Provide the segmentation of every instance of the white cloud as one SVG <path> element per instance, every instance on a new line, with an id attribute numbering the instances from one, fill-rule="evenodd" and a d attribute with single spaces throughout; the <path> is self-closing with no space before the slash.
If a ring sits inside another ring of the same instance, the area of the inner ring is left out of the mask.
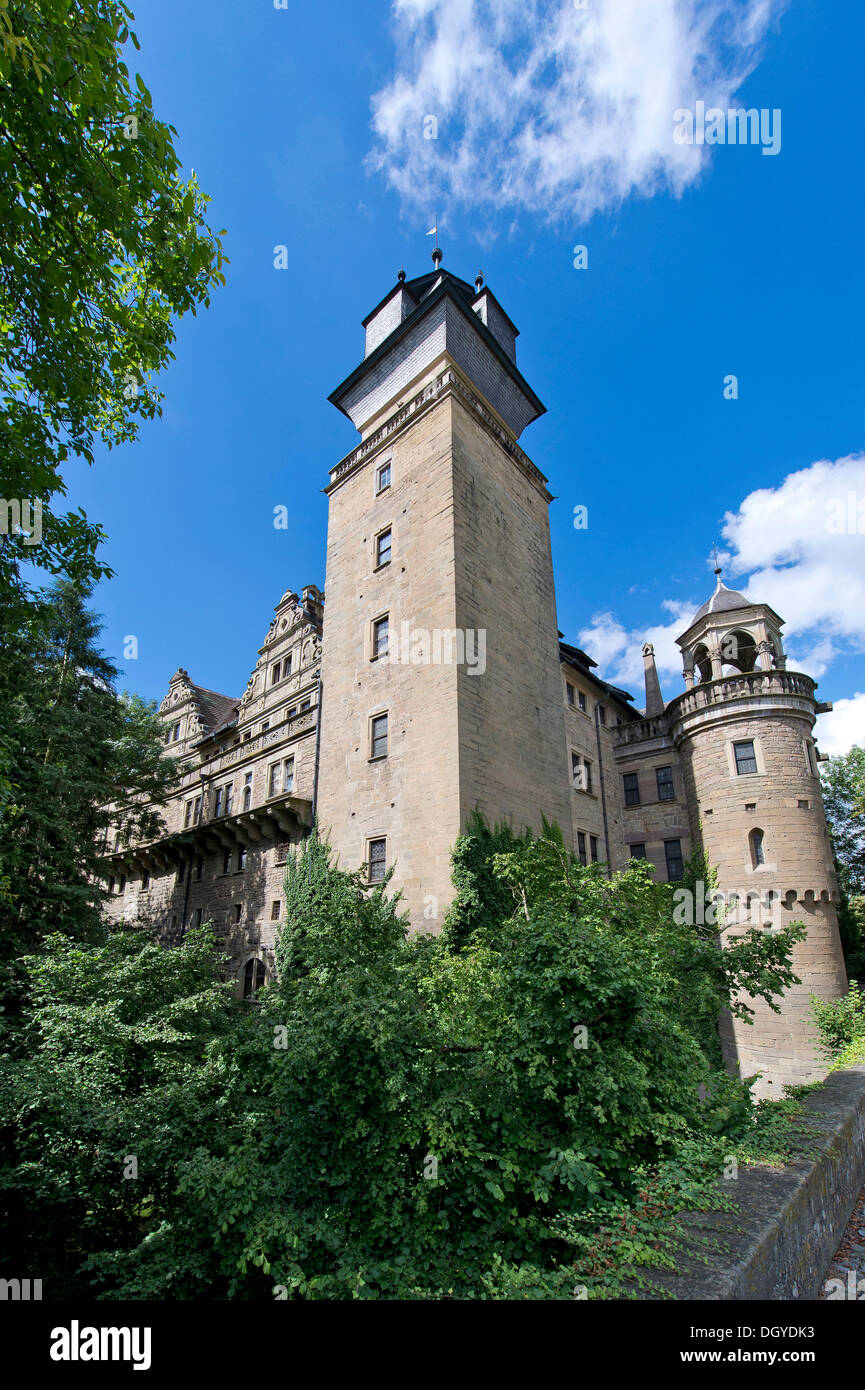
<path id="1" fill-rule="evenodd" d="M 407 209 L 425 214 L 450 200 L 473 208 L 529 210 L 551 217 L 574 216 L 583 220 L 636 194 L 647 196 L 664 188 L 678 195 L 699 177 L 708 149 L 673 142 L 673 112 L 699 101 L 726 109 L 757 62 L 769 26 L 786 0 L 643 0 L 590 0 L 585 10 L 570 0 L 394 0 L 396 67 L 392 82 L 372 98 L 374 147 L 369 161 L 400 194 Z M 431 115 L 438 121 L 438 139 L 424 139 L 424 120 Z M 759 105 L 778 105 L 767 96 Z"/>
<path id="2" fill-rule="evenodd" d="M 747 496 L 736 511 L 726 513 L 722 532 L 731 550 L 724 556 L 726 583 L 732 575 L 750 574 L 745 593 L 751 600 L 769 603 L 785 621 L 785 642 L 797 650 L 810 645 L 814 659 L 824 668 L 839 650 L 865 651 L 865 454 L 859 453 L 833 461 L 821 460 L 787 476 L 777 488 L 758 489 Z M 810 671 L 808 655 L 801 656 L 802 669 Z M 837 534 L 839 524 L 849 528 Z"/>
<path id="3" fill-rule="evenodd" d="M 776 488 L 759 489 L 747 495 L 736 511 L 726 513 L 722 529 L 728 548 L 721 557 L 726 585 L 740 589 L 750 601 L 769 603 L 784 621 L 784 644 L 790 670 L 800 670 L 820 679 L 838 656 L 865 653 L 865 454 L 853 454 L 834 461 L 821 460 L 787 476 Z M 599 613 L 579 635 L 580 645 L 599 662 L 599 672 L 610 681 L 631 687 L 638 698 L 642 687 L 642 643 L 653 641 L 659 673 L 669 679 L 664 693 L 668 700 L 682 690 L 680 654 L 675 642 L 709 592 L 709 584 L 694 602 L 665 600 L 662 605 L 672 616 L 670 621 L 627 630 L 612 612 Z M 835 713 L 821 717 L 830 737 L 865 742 L 865 695 L 837 702 Z M 749 575 L 746 585 L 736 581 L 738 575 Z"/>
<path id="4" fill-rule="evenodd" d="M 834 756 L 844 754 L 854 745 L 865 746 L 865 693 L 857 692 L 852 698 L 836 700 L 832 711 L 818 716 L 816 726 L 816 739 L 821 752 Z"/>
<path id="5" fill-rule="evenodd" d="M 677 677 L 676 687 L 663 691 L 668 700 L 683 689 L 681 654 L 674 640 L 689 624 L 701 600 L 695 603 L 666 600 L 662 605 L 672 616 L 669 622 L 627 630 L 611 612 L 595 614 L 590 626 L 580 631 L 577 642 L 597 663 L 603 678 L 630 689 L 635 696 L 635 703 L 640 704 L 643 687 L 643 672 L 642 645 L 648 641 L 654 645 L 656 665 L 660 676 Z"/>

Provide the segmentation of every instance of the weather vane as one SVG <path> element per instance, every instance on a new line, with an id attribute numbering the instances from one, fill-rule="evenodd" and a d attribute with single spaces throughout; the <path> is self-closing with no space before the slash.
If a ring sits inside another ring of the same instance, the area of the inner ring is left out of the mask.
<path id="1" fill-rule="evenodd" d="M 714 571 L 716 575 L 720 576 L 722 570 L 719 564 L 718 559 L 717 547 L 713 543 L 712 551 L 715 563 L 715 567 Z"/>

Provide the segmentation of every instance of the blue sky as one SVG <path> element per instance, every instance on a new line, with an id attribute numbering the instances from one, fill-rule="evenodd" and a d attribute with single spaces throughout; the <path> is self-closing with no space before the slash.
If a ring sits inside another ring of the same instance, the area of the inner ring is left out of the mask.
<path id="1" fill-rule="evenodd" d="M 105 557 L 117 573 L 96 595 L 105 620 L 104 644 L 130 688 L 159 699 L 179 664 L 201 685 L 240 696 L 280 594 L 324 579 L 327 469 L 355 445 L 355 430 L 325 399 L 363 355 L 362 319 L 405 269 L 410 277 L 430 268 L 428 228 L 438 211 L 445 267 L 470 280 L 479 268 L 519 328 L 518 364 L 549 410 L 520 441 L 548 478 L 560 628 L 600 659 L 604 674 L 634 689 L 642 638 L 655 640 L 667 699 L 683 688 L 673 666 L 672 635 L 712 589 L 711 544 L 726 554 L 725 581 L 780 610 L 796 665 L 819 676 L 821 697 L 843 703 L 822 722 L 821 746 L 831 752 L 865 738 L 865 535 L 826 532 L 826 501 L 857 491 L 865 513 L 861 97 L 865 18 L 861 2 L 673 0 L 588 0 L 589 14 L 562 0 L 403 0 L 396 13 L 383 3 L 274 6 L 273 0 L 138 0 L 139 65 L 160 116 L 177 126 L 179 153 L 212 198 L 212 226 L 227 228 L 228 282 L 208 312 L 180 324 L 175 362 L 163 377 L 164 417 L 143 427 L 139 443 L 71 474 L 70 498 L 107 528 Z M 675 147 L 672 138 L 674 108 L 734 104 L 782 111 L 781 153 L 766 157 L 758 146 Z M 273 507 L 289 506 L 289 530 L 273 529 Z M 123 638 L 138 637 L 139 659 L 123 662 Z M 575 505 L 589 507 L 588 530 L 573 529 Z M 289 269 L 274 270 L 274 246 L 288 247 Z M 726 375 L 738 377 L 738 400 L 723 399 Z M 423 140 L 425 115 L 437 116 L 437 140 Z M 573 268 L 576 244 L 588 247 L 588 269 Z"/>

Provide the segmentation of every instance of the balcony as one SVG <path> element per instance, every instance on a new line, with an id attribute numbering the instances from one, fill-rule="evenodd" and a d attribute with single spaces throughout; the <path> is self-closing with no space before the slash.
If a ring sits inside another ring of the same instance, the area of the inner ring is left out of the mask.
<path id="1" fill-rule="evenodd" d="M 749 698 L 777 695 L 787 696 L 791 695 L 813 700 L 817 683 L 810 677 L 801 673 L 776 670 L 756 670 L 701 683 L 673 700 L 667 708 L 667 713 L 671 720 L 677 720 L 699 711 L 716 705 Z"/>

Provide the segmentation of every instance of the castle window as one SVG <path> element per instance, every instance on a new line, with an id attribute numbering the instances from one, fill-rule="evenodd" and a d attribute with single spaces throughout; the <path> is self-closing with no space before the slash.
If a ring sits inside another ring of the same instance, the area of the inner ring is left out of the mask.
<path id="1" fill-rule="evenodd" d="M 290 654 L 283 659 L 282 668 L 282 675 L 283 679 L 287 678 L 290 674 L 292 669 L 292 655 Z"/>
<path id="2" fill-rule="evenodd" d="M 203 858 L 199 856 L 195 861 L 196 871 L 195 876 L 197 880 L 201 880 L 203 873 Z"/>
<path id="3" fill-rule="evenodd" d="M 599 704 L 597 707 L 599 723 L 605 726 L 606 724 L 606 712 L 604 706 Z"/>
<path id="4" fill-rule="evenodd" d="M 125 892 L 127 879 L 125 875 L 121 875 L 119 882 L 118 891 L 121 895 Z"/>
<path id="5" fill-rule="evenodd" d="M 733 743 L 737 774 L 742 775 L 754 774 L 758 771 L 753 740 L 747 740 Z"/>
<path id="6" fill-rule="evenodd" d="M 115 877 L 111 876 L 108 882 L 108 890 L 109 894 L 113 894 L 115 887 Z"/>
<path id="7" fill-rule="evenodd" d="M 280 916 L 280 900 L 273 900 L 271 910 L 271 920 L 278 920 Z"/>
<path id="8" fill-rule="evenodd" d="M 764 834 L 761 829 L 753 829 L 750 834 L 750 844 L 752 863 L 754 868 L 764 865 L 765 861 L 764 850 L 763 846 Z"/>
<path id="9" fill-rule="evenodd" d="M 200 814 L 202 802 L 202 798 L 200 795 L 194 798 L 193 818 L 197 824 Z"/>
<path id="10" fill-rule="evenodd" d="M 386 838 L 377 838 L 368 841 L 368 880 L 371 883 L 384 881 L 386 870 Z"/>
<path id="11" fill-rule="evenodd" d="M 805 746 L 808 768 L 811 775 L 816 775 L 813 746 L 810 741 L 805 741 Z"/>
<path id="12" fill-rule="evenodd" d="M 576 700 L 576 691 L 574 686 L 568 681 L 566 685 L 568 705 L 574 707 Z"/>
<path id="13" fill-rule="evenodd" d="M 223 801 L 223 788 L 216 788 L 215 796 L 214 811 L 214 817 L 219 817 L 222 815 Z"/>
<path id="14" fill-rule="evenodd" d="M 174 725 L 172 737 L 173 741 L 178 741 L 180 737 L 181 724 L 182 723 L 178 722 Z"/>
<path id="15" fill-rule="evenodd" d="M 252 772 L 245 773 L 242 806 L 244 812 L 249 811 L 251 805 L 252 787 L 252 780 L 253 776 Z"/>
<path id="16" fill-rule="evenodd" d="M 191 799 L 186 802 L 184 824 L 185 828 L 190 826 L 192 820 L 193 810 L 193 802 Z"/>
<path id="17" fill-rule="evenodd" d="M 260 729 L 260 733 L 263 734 L 269 730 L 270 726 L 270 720 L 266 720 L 261 723 Z"/>
<path id="18" fill-rule="evenodd" d="M 248 961 L 244 969 L 243 986 L 243 999 L 254 999 L 265 982 L 265 969 L 263 964 L 257 957 Z"/>
<path id="19" fill-rule="evenodd" d="M 144 891 L 148 890 L 150 885 L 150 876 L 149 872 L 145 870 L 142 874 L 141 889 Z"/>
<path id="20" fill-rule="evenodd" d="M 675 881 L 681 879 L 683 871 L 683 862 L 681 844 L 679 839 L 664 841 L 667 875 L 668 881 Z"/>
<path id="21" fill-rule="evenodd" d="M 233 801 L 233 784 L 227 784 L 225 788 L 225 815 L 227 816 L 232 814 Z"/>
<path id="22" fill-rule="evenodd" d="M 300 708 L 301 712 L 302 712 L 310 708 L 311 702 L 310 698 L 306 698 L 300 702 Z"/>
<path id="23" fill-rule="evenodd" d="M 268 796 L 273 797 L 281 793 L 281 778 L 282 768 L 280 763 L 275 763 L 269 768 L 268 787 Z"/>
<path id="24" fill-rule="evenodd" d="M 200 907 L 196 909 L 195 918 L 195 926 L 199 928 L 202 924 L 203 913 L 203 909 Z"/>
<path id="25" fill-rule="evenodd" d="M 223 858 L 223 873 L 226 874 L 230 873 L 232 860 L 232 850 L 225 850 Z"/>
<path id="26" fill-rule="evenodd" d="M 659 801 L 666 801 L 675 799 L 672 770 L 671 766 L 655 768 L 656 774 L 657 793 Z"/>
<path id="27" fill-rule="evenodd" d="M 185 876 L 185 867 L 186 869 L 185 861 L 181 861 L 177 870 L 177 883 L 183 883 Z"/>
<path id="28" fill-rule="evenodd" d="M 286 794 L 292 792 L 294 788 L 294 757 L 292 756 L 284 761 L 283 768 L 283 790 Z"/>
<path id="29" fill-rule="evenodd" d="M 242 904 L 237 903 L 233 907 L 233 920 L 235 924 L 239 924 L 242 916 Z"/>
<path id="30" fill-rule="evenodd" d="M 596 864 L 599 860 L 598 845 L 598 840 L 596 836 L 590 834 L 590 847 L 591 861 Z"/>
<path id="31" fill-rule="evenodd" d="M 240 848 L 237 853 L 237 871 L 242 872 L 245 870 L 247 857 L 247 850 L 244 848 Z"/>
<path id="32" fill-rule="evenodd" d="M 646 847 L 645 843 L 635 843 L 630 846 L 630 857 L 633 859 L 646 860 Z"/>
<path id="33" fill-rule="evenodd" d="M 639 784 L 639 778 L 637 773 L 630 773 L 623 776 L 625 806 L 635 806 L 641 804 Z"/>
<path id="34" fill-rule="evenodd" d="M 376 477 L 376 489 L 377 493 L 381 493 L 391 486 L 391 461 L 389 460 L 378 467 Z"/>
<path id="35" fill-rule="evenodd" d="M 578 831 L 577 835 L 578 849 L 578 856 L 581 865 L 585 866 L 587 863 L 586 840 L 586 836 L 584 832 Z"/>
<path id="36" fill-rule="evenodd" d="M 583 691 L 578 691 L 578 701 L 579 709 L 583 712 L 587 712 L 587 697 Z"/>
<path id="37" fill-rule="evenodd" d="M 271 679 L 271 683 L 274 684 L 278 682 L 280 678 L 280 671 L 281 667 L 279 661 L 277 661 L 272 668 Z"/>
<path id="38" fill-rule="evenodd" d="M 590 761 L 572 753 L 572 768 L 574 775 L 574 784 L 576 788 L 590 794 L 593 790 L 592 775 L 592 765 Z M 582 760 L 582 766 L 579 765 Z"/>
<path id="39" fill-rule="evenodd" d="M 379 567 L 390 563 L 391 559 L 392 539 L 392 530 L 389 528 L 377 535 L 376 542 L 376 566 Z"/>
<path id="40" fill-rule="evenodd" d="M 373 718 L 370 725 L 371 733 L 371 758 L 382 758 L 387 756 L 388 750 L 388 714 L 384 713 Z"/>
<path id="41" fill-rule="evenodd" d="M 287 712 L 286 719 L 291 720 L 297 713 L 297 706 L 290 708 Z"/>
<path id="42" fill-rule="evenodd" d="M 389 636 L 389 617 L 386 615 L 374 621 L 373 626 L 373 658 L 379 658 L 387 655 Z"/>

